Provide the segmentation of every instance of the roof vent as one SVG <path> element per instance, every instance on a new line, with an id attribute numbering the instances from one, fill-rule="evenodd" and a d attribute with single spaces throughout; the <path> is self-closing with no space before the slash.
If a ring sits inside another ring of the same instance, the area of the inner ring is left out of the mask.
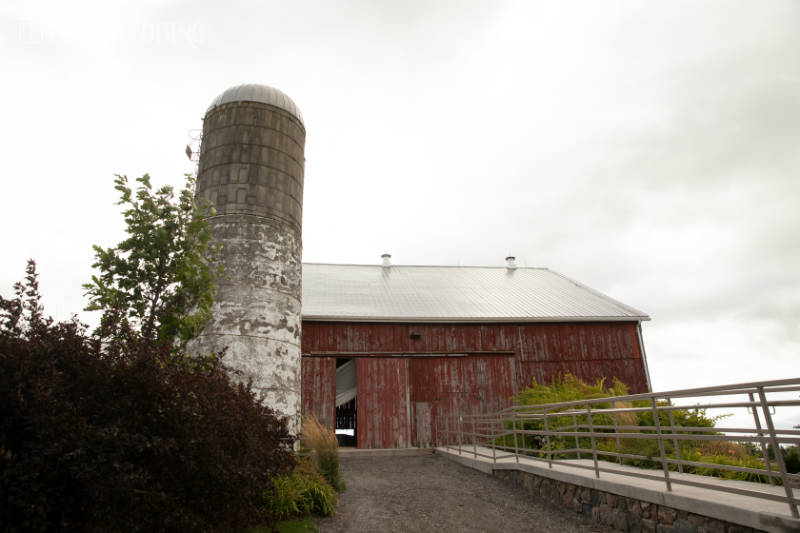
<path id="1" fill-rule="evenodd" d="M 386 267 L 391 266 L 391 261 L 390 263 L 391 256 L 389 253 L 385 253 L 381 255 L 382 261 L 382 266 Z"/>
<path id="2" fill-rule="evenodd" d="M 510 269 L 516 269 L 517 267 L 516 262 L 516 258 L 513 256 L 509 256 L 505 258 L 507 268 Z"/>

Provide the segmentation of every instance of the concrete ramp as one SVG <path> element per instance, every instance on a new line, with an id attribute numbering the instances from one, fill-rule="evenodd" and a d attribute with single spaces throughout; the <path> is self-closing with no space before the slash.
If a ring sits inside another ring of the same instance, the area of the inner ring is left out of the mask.
<path id="1" fill-rule="evenodd" d="M 555 464 L 549 469 L 547 461 L 524 457 L 517 458 L 507 452 L 480 446 L 466 445 L 459 450 L 453 447 L 438 447 L 436 453 L 467 466 L 509 481 L 528 491 L 536 499 L 543 499 L 581 514 L 597 523 L 625 531 L 678 531 L 685 533 L 708 531 L 728 531 L 731 524 L 763 531 L 783 533 L 800 531 L 800 520 L 792 518 L 788 505 L 784 502 L 730 493 L 726 489 L 745 489 L 779 497 L 785 494 L 783 487 L 740 481 L 671 472 L 672 491 L 668 491 L 663 480 L 646 479 L 640 476 L 658 472 L 602 461 L 599 465 L 613 472 L 602 472 L 599 478 L 595 477 L 592 460 L 559 460 L 573 465 Z M 718 490 L 690 485 L 698 482 L 716 485 Z M 794 488 L 794 498 L 800 497 L 800 490 Z"/>

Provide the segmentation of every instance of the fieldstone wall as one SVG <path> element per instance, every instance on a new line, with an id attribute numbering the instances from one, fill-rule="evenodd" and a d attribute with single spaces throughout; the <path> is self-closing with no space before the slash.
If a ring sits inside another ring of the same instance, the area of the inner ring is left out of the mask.
<path id="1" fill-rule="evenodd" d="M 534 499 L 569 509 L 600 525 L 631 533 L 754 533 L 758 530 L 656 504 L 612 494 L 555 480 L 516 470 L 494 470 L 493 475 L 529 493 Z"/>

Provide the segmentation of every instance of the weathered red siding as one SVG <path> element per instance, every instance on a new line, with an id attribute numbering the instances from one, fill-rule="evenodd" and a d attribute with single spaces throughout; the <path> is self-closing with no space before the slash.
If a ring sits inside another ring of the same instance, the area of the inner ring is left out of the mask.
<path id="1" fill-rule="evenodd" d="M 514 393 L 514 361 L 512 356 L 470 356 L 472 357 L 411 358 L 411 385 L 415 424 L 413 441 L 415 445 L 420 446 L 443 439 L 444 435 L 436 435 L 437 424 L 443 416 L 472 413 L 488 413 L 495 412 L 509 405 L 509 399 Z M 430 427 L 430 435 L 425 431 Z"/>
<path id="2" fill-rule="evenodd" d="M 409 362 L 407 358 L 359 358 L 356 362 L 357 384 L 357 444 L 359 448 L 404 448 L 411 446 L 411 439 L 409 373 Z"/>
<path id="3" fill-rule="evenodd" d="M 335 379 L 325 383 L 319 363 L 311 362 L 323 356 L 358 357 L 358 447 L 398 447 L 435 439 L 436 422 L 442 415 L 475 412 L 492 412 L 510 405 L 512 396 L 533 381 L 547 382 L 559 374 L 571 373 L 587 381 L 617 377 L 627 384 L 631 393 L 645 392 L 647 388 L 645 371 L 638 340 L 636 323 L 454 324 L 402 324 L 380 323 L 304 322 L 302 340 L 303 364 L 303 406 L 315 412 L 329 412 L 319 404 L 327 401 L 332 413 L 335 396 Z M 431 354 L 464 354 L 464 357 L 430 357 Z M 399 377 L 405 364 L 405 385 Z M 412 332 L 420 335 L 412 339 Z"/>
<path id="4" fill-rule="evenodd" d="M 516 371 L 514 387 L 515 392 L 529 385 L 534 378 L 540 381 L 548 381 L 559 373 L 570 372 L 585 380 L 618 377 L 628 385 L 631 393 L 646 392 L 647 387 L 643 362 L 636 334 L 636 323 L 605 323 L 463 324 L 404 324 L 325 322 L 303 322 L 302 354 L 332 354 L 337 353 L 366 355 L 384 353 L 432 353 L 436 352 L 469 353 L 508 351 L 515 354 Z M 411 332 L 419 333 L 421 338 L 411 339 Z"/>
<path id="5" fill-rule="evenodd" d="M 301 362 L 302 378 L 301 386 L 302 390 L 302 409 L 304 414 L 312 414 L 324 425 L 328 427 L 335 427 L 336 374 L 336 358 L 324 357 L 313 358 L 303 358 Z"/>

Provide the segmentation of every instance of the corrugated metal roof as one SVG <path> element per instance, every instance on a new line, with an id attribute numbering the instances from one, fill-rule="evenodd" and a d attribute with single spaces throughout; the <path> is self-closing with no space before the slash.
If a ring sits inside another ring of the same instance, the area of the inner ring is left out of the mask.
<path id="1" fill-rule="evenodd" d="M 216 97 L 208 108 L 206 114 L 218 106 L 232 102 L 246 101 L 263 103 L 280 108 L 292 114 L 304 125 L 303 117 L 297 105 L 293 102 L 291 98 L 279 90 L 265 85 L 255 84 L 242 84 L 228 89 Z"/>
<path id="2" fill-rule="evenodd" d="M 482 322 L 624 321 L 650 320 L 648 315 L 548 269 L 538 268 L 416 266 L 394 266 L 303 263 L 302 315 L 304 320 L 321 321 L 463 322 L 467 321 Z"/>

